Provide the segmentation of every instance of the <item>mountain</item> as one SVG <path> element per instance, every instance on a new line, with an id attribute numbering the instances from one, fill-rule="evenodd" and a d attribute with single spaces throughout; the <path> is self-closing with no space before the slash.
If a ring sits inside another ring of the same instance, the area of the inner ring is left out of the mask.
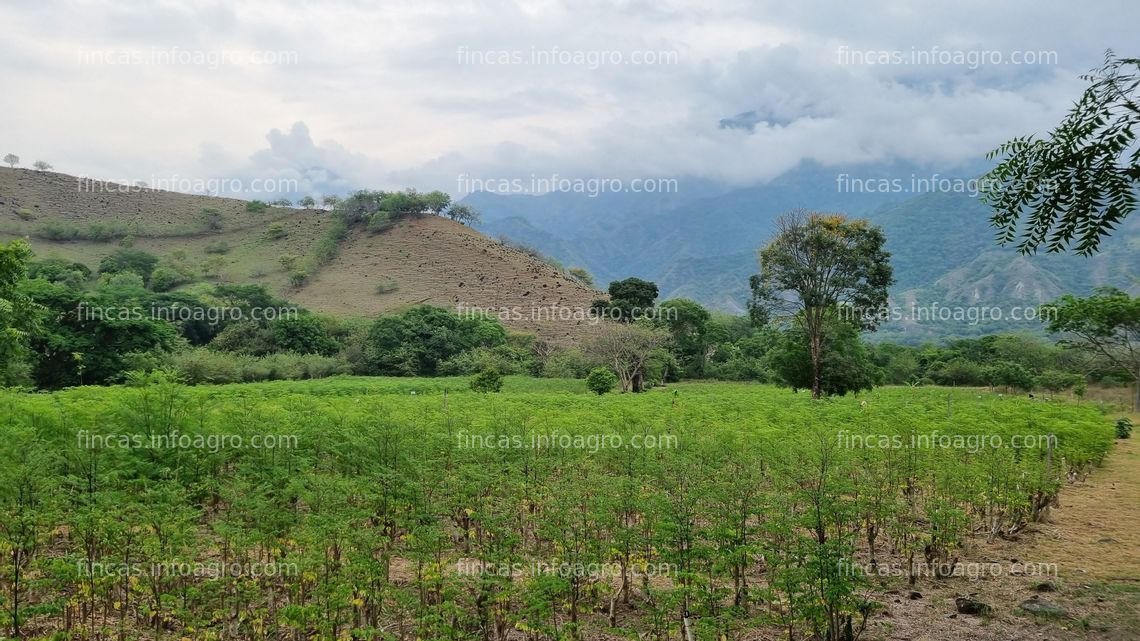
<path id="1" fill-rule="evenodd" d="M 897 282 L 890 294 L 901 318 L 885 323 L 877 336 L 909 342 L 1000 331 L 1040 331 L 1040 322 L 1008 319 L 1011 314 L 1026 315 L 1024 308 L 1048 301 L 1065 292 L 1088 293 L 1096 286 L 1111 285 L 1136 292 L 1140 261 L 1140 220 L 1135 217 L 1121 225 L 1098 255 L 1087 258 L 1064 254 L 1021 256 L 1011 249 L 998 247 L 988 223 L 990 212 L 978 199 L 976 178 L 986 170 L 982 165 L 956 167 L 949 171 L 904 163 L 868 165 L 839 170 L 806 163 L 769 182 L 736 189 L 703 184 L 700 191 L 684 198 L 684 181 L 674 204 L 658 196 L 635 208 L 628 199 L 613 207 L 610 202 L 565 193 L 526 197 L 480 193 L 466 198 L 483 214 L 482 230 L 523 242 L 569 265 L 583 266 L 594 274 L 599 285 L 632 275 L 659 283 L 662 299 L 686 297 L 723 311 L 742 313 L 749 295 L 747 278 L 758 271 L 757 250 L 772 236 L 775 217 L 797 207 L 867 218 L 884 228 Z M 1002 319 L 970 320 L 969 314 L 996 316 L 1000 308 Z M 939 307 L 971 307 L 943 312 Z M 923 320 L 923 306 L 933 320 Z"/>
<path id="2" fill-rule="evenodd" d="M 336 218 L 325 210 L 272 207 L 252 212 L 246 201 L 139 188 L 49 172 L 0 168 L 0 241 L 27 237 L 38 259 L 59 258 L 83 263 L 95 272 L 101 259 L 125 244 L 153 254 L 192 273 L 200 281 L 216 283 L 258 283 L 290 301 L 319 312 L 372 316 L 425 303 L 449 309 L 491 314 L 513 329 L 532 332 L 550 341 L 574 341 L 589 333 L 591 324 L 562 310 L 587 310 L 600 294 L 533 255 L 491 240 L 473 229 L 435 216 L 402 220 L 381 234 L 355 230 L 339 242 L 336 255 L 296 287 L 291 281 L 287 261 L 302 262 L 315 251 Z M 552 318 L 551 305 L 567 318 Z M 207 215 L 216 223 L 208 226 Z"/>

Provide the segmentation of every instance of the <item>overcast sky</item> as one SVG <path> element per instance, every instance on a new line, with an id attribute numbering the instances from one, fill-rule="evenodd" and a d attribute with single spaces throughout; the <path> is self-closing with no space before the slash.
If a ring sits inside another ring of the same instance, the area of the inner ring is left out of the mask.
<path id="1" fill-rule="evenodd" d="M 187 2 L 6 0 L 0 3 L 0 152 L 52 163 L 58 171 L 94 177 L 151 181 L 155 177 L 298 180 L 303 193 L 412 186 L 459 193 L 461 174 L 483 179 L 557 175 L 572 177 L 703 177 L 742 184 L 771 178 L 806 158 L 844 168 L 862 161 L 904 159 L 946 164 L 975 159 L 1010 136 L 1046 129 L 1057 122 L 1085 86 L 1078 76 L 1101 62 L 1106 47 L 1128 55 L 1139 55 L 1140 2 L 855 1 L 851 2 L 765 1 L 622 2 L 300 1 Z"/>

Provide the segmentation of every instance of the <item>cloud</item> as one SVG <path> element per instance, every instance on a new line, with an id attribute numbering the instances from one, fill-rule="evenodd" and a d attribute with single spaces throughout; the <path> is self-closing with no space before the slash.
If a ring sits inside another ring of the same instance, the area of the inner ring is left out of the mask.
<path id="1" fill-rule="evenodd" d="M 739 183 L 768 179 L 806 159 L 837 166 L 894 159 L 952 163 L 978 158 L 1005 139 L 1054 125 L 1084 86 L 1077 76 L 1098 64 L 1107 46 L 1129 55 L 1140 6 L 1116 1 L 1095 11 L 1020 1 L 997 5 L 973 0 L 914 3 L 893 0 L 877 3 L 873 12 L 858 4 L 675 0 L 621 4 L 545 0 L 395 3 L 267 1 L 135 5 L 67 0 L 44 0 L 0 5 L 7 37 L 0 45 L 2 151 L 49 160 L 63 172 L 101 176 L 195 175 L 294 180 L 302 193 L 405 186 L 456 192 L 458 175 L 503 178 L 551 175 L 593 177 L 692 176 Z M 132 52 L 151 60 L 140 64 L 94 64 L 83 56 L 105 51 Z M 171 61 L 173 51 L 231 55 L 224 65 Z M 866 65 L 878 51 L 929 59 L 925 61 Z M 1047 64 L 1008 64 L 1014 53 L 1056 54 Z M 747 113 L 740 127 L 720 126 Z"/>

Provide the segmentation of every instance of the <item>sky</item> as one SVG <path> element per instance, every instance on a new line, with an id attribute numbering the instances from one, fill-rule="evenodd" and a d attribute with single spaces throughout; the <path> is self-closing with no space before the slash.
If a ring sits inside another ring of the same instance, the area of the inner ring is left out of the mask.
<path id="1" fill-rule="evenodd" d="M 341 0 L 196 2 L 1 0 L 0 8 L 0 154 L 16 153 L 25 166 L 42 159 L 63 173 L 155 185 L 183 191 L 259 196 L 261 192 L 342 193 L 357 189 L 436 188 L 458 196 L 478 182 L 541 177 L 644 179 L 696 177 L 737 185 L 766 181 L 806 160 L 840 168 L 900 159 L 940 165 L 974 161 L 1011 136 L 1049 131 L 1083 91 L 1082 74 L 1101 64 L 1106 49 L 1137 56 L 1140 2 L 948 1 L 863 2 L 667 1 L 372 2 Z"/>

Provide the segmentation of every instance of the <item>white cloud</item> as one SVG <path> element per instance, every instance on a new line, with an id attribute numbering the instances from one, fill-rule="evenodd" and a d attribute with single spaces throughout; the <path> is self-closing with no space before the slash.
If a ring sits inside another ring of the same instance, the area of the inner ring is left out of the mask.
<path id="1" fill-rule="evenodd" d="M 1003 139 L 1052 126 L 1083 88 L 1077 75 L 1098 64 L 1104 48 L 1132 45 L 1140 6 L 1120 1 L 1101 8 L 1046 6 L 1031 2 L 883 2 L 872 12 L 860 5 L 813 2 L 627 2 L 458 2 L 374 3 L 354 2 L 133 3 L 44 0 L 0 5 L 6 37 L 0 45 L 0 143 L 3 151 L 48 160 L 63 172 L 103 176 L 289 177 L 310 191 L 407 186 L 454 191 L 459 173 L 481 176 L 696 176 L 741 182 L 768 178 L 806 158 L 837 165 L 894 158 L 950 163 L 979 157 Z M 1058 64 L 1041 66 L 841 65 L 836 51 L 844 44 L 854 50 L 921 50 L 1057 51 Z M 501 51 L 513 54 L 581 57 L 648 52 L 666 56 L 669 64 L 471 64 L 471 54 Z M 124 51 L 157 56 L 176 47 L 182 52 L 228 52 L 241 61 L 224 64 L 84 64 L 83 52 Z M 718 129 L 719 119 L 752 110 L 767 120 L 752 131 Z M 286 55 L 287 64 L 251 64 L 253 53 Z"/>

